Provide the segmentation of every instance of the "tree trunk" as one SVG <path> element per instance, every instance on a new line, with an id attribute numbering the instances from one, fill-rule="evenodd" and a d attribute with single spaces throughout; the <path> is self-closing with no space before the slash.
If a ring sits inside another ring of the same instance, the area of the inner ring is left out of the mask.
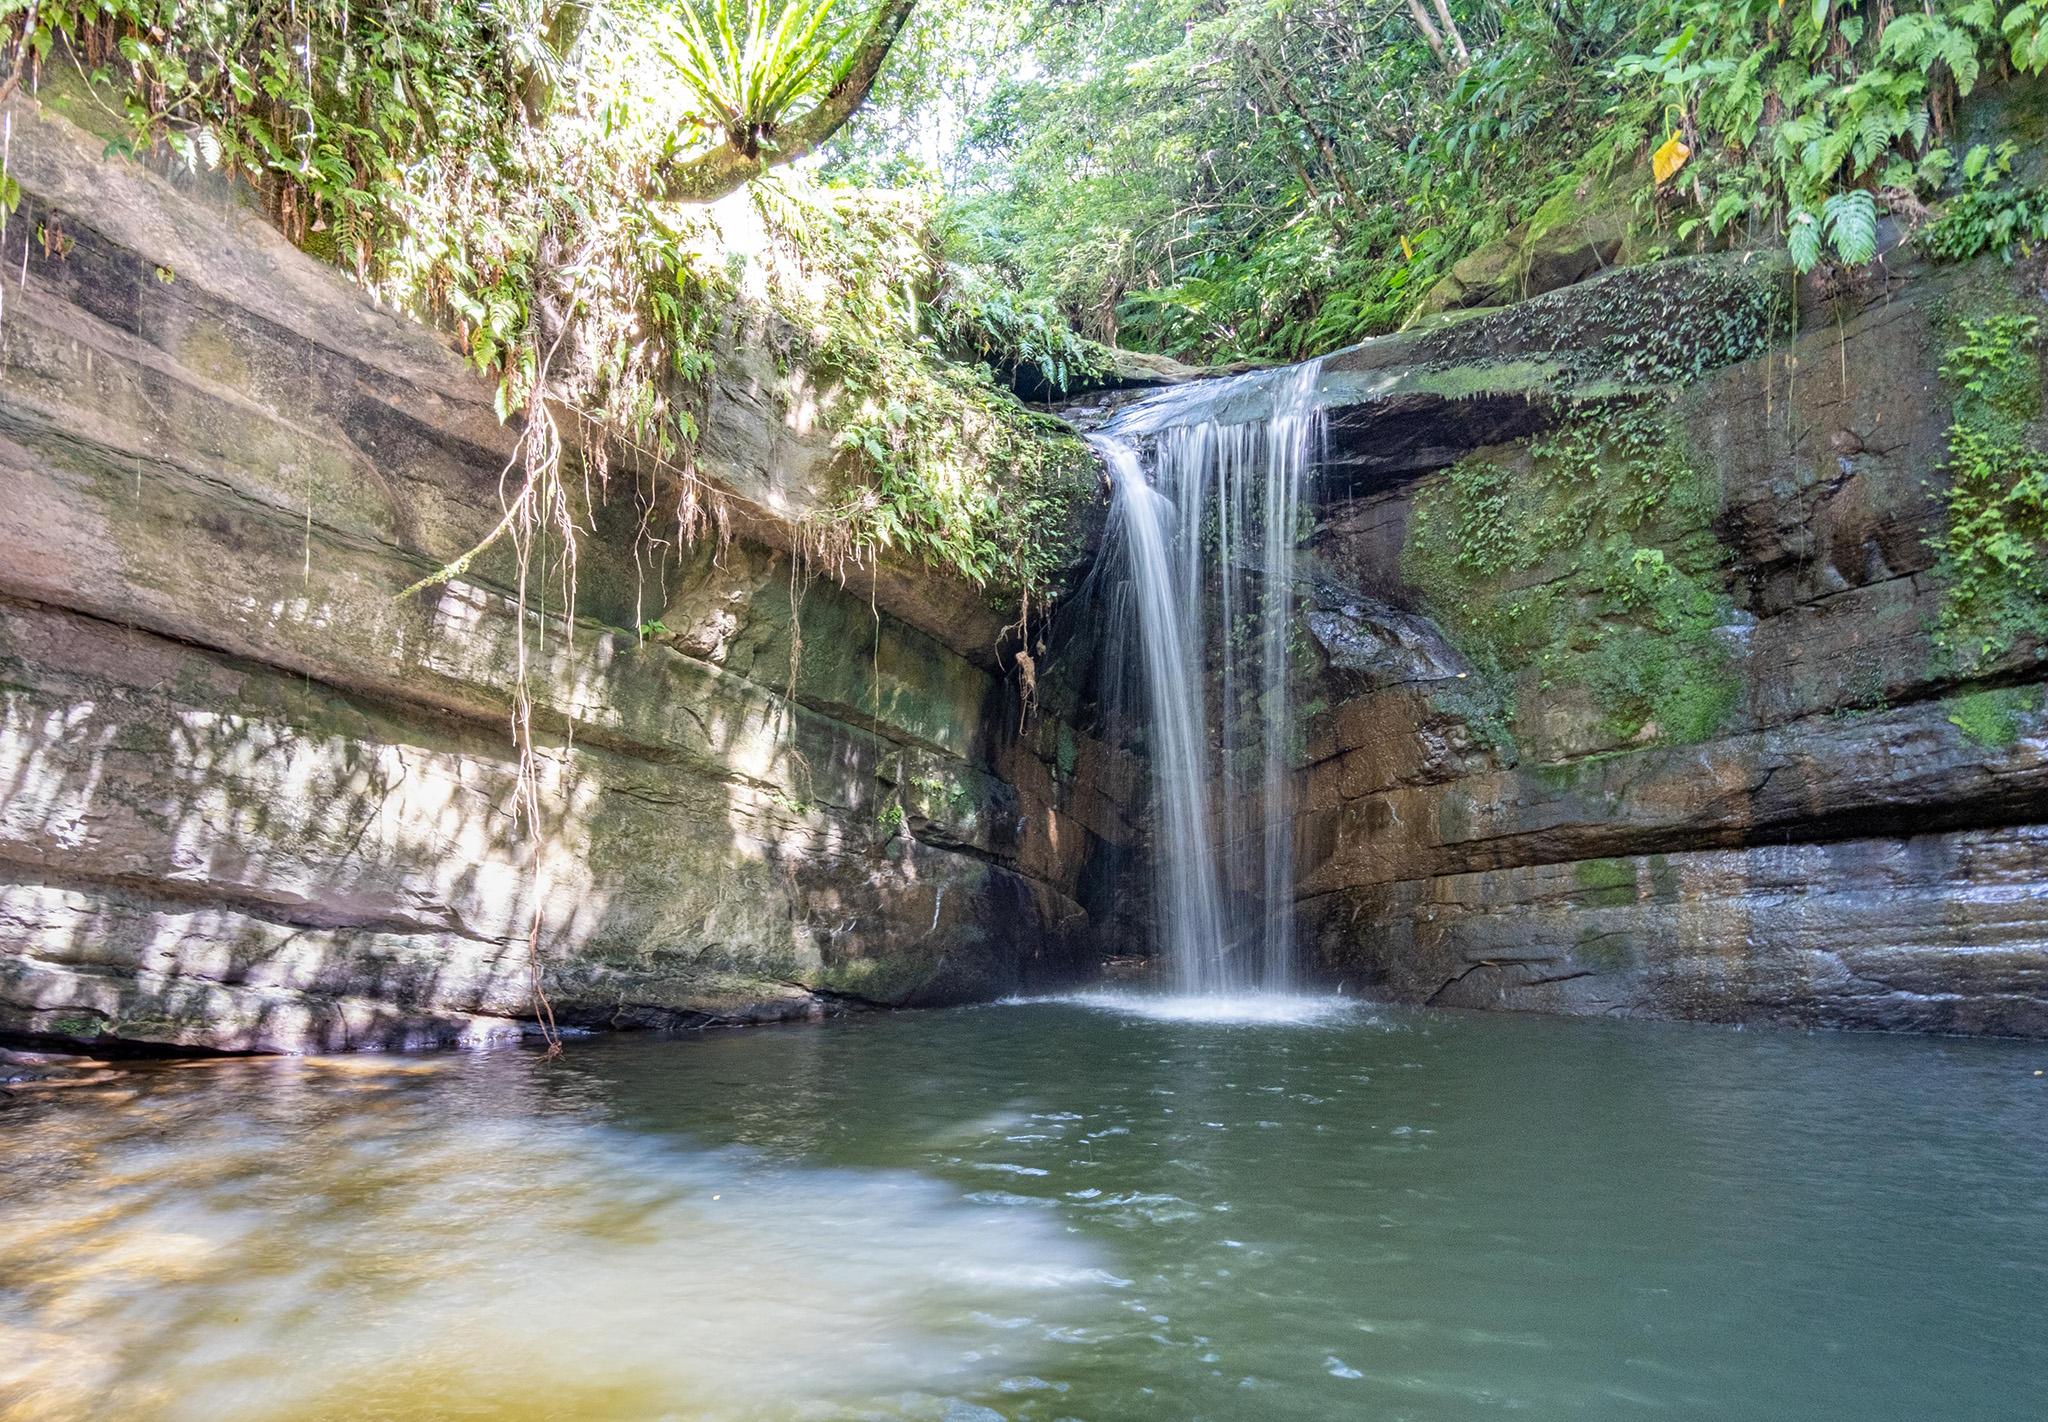
<path id="1" fill-rule="evenodd" d="M 1405 0 L 1413 19 L 1440 64 L 1448 70 L 1451 62 L 1442 38 L 1420 0 Z"/>
<path id="2" fill-rule="evenodd" d="M 1367 215 L 1367 209 L 1352 184 L 1332 140 L 1316 120 L 1291 80 L 1255 44 L 1250 50 L 1262 84 L 1275 108 L 1287 108 L 1296 115 L 1314 142 L 1325 169 L 1351 209 L 1361 216 Z M 1302 174 L 1306 185 L 1308 176 L 1304 170 Z M 1308 186 L 1313 197 L 1315 188 Z"/>
<path id="3" fill-rule="evenodd" d="M 1439 63 L 1448 73 L 1457 74 L 1469 64 L 1469 54 L 1449 14 L 1446 0 L 1434 0 L 1436 8 L 1455 43 L 1455 52 L 1447 46 L 1444 34 L 1432 20 L 1421 0 L 1406 0 L 1410 14 Z"/>
<path id="4" fill-rule="evenodd" d="M 1470 66 L 1470 55 L 1456 23 L 1450 12 L 1447 0 L 1434 0 L 1434 5 L 1442 25 L 1443 31 L 1456 55 L 1456 63 L 1452 67 L 1453 72 L 1461 72 Z"/>
<path id="5" fill-rule="evenodd" d="M 546 16 L 542 34 L 542 52 L 517 75 L 522 110 L 528 124 L 537 126 L 552 106 L 558 75 L 590 19 L 597 0 L 564 0 Z"/>

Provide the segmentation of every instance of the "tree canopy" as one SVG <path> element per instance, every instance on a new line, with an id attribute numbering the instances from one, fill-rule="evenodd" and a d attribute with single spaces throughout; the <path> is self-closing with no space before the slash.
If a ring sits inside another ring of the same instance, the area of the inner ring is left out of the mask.
<path id="1" fill-rule="evenodd" d="M 951 255 L 1032 301 L 1045 301 L 1087 335 L 1202 357 L 1306 355 L 1400 324 L 1459 257 L 1529 221 L 1550 201 L 1618 192 L 1644 255 L 1736 242 L 1786 243 L 1802 266 L 1869 261 L 1881 212 L 1921 219 L 1929 203 L 1982 183 L 2003 162 L 1994 149 L 1974 155 L 1955 130 L 1957 101 L 1996 78 L 2048 69 L 2048 8 L 2034 0 L 1935 0 L 1912 11 L 1862 0 L 1543 0 L 1066 0 L 988 5 L 925 0 L 911 44 L 927 54 L 969 56 L 978 84 L 939 63 L 905 66 L 903 86 L 843 144 L 848 173 L 887 172 L 878 155 L 917 155 L 946 197 Z M 934 157 L 906 139 L 902 113 L 941 115 L 952 140 Z M 2004 240 L 2041 236 L 2038 219 L 1994 201 Z"/>
<path id="2" fill-rule="evenodd" d="M 1934 0 L 1905 12 L 1881 0 L 915 0 L 516 0 L 486 7 L 443 0 L 232 0 L 0 0 L 16 84 L 58 64 L 101 73 L 117 87 L 134 145 L 239 174 L 263 191 L 286 231 L 335 252 L 365 280 L 451 310 L 489 362 L 502 356 L 547 279 L 542 229 L 559 245 L 568 212 L 611 215 L 586 227 L 660 230 L 662 208 L 717 199 L 781 165 L 819 165 L 838 183 L 919 187 L 937 208 L 947 261 L 934 310 L 962 352 L 1075 362 L 1081 336 L 1204 358 L 1301 356 L 1402 324 L 1460 257 L 1589 192 L 1625 203 L 1639 256 L 1734 242 L 1782 242 L 1801 265 L 1867 263 L 1886 211 L 1920 222 L 1944 198 L 1957 213 L 1937 239 L 1946 250 L 2039 241 L 2048 204 L 2009 181 L 2013 155 L 1960 140 L 1956 105 L 1982 83 L 2048 69 L 2048 0 Z"/>

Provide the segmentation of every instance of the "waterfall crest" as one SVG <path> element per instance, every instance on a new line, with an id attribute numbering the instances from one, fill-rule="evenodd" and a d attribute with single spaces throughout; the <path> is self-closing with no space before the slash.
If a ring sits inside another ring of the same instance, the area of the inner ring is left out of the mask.
<path id="1" fill-rule="evenodd" d="M 1127 591 L 1123 636 L 1111 637 L 1112 652 L 1136 670 L 1145 708 L 1155 821 L 1153 865 L 1156 918 L 1176 990 L 1189 995 L 1290 990 L 1296 977 L 1293 889 L 1294 650 L 1297 551 L 1304 484 L 1320 457 L 1319 362 L 1168 391 L 1132 406 L 1091 437 L 1112 477 L 1112 539 Z M 1264 406 L 1263 417 L 1235 418 L 1249 403 Z M 1216 693 L 1213 717 L 1208 691 L 1213 674 Z"/>

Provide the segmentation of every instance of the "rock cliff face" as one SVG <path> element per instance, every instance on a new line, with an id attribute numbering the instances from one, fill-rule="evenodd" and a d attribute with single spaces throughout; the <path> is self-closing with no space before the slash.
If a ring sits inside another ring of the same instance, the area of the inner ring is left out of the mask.
<path id="1" fill-rule="evenodd" d="M 254 219 L 100 153 L 99 143 L 17 97 L 9 167 L 26 197 L 7 229 L 0 394 L 0 1033 L 260 1051 L 423 1044 L 501 1036 L 529 1013 L 528 940 L 536 893 L 506 718 L 519 641 L 508 554 L 492 553 L 461 579 L 403 601 L 398 592 L 477 542 L 495 523 L 511 437 L 493 416 L 490 389 L 422 328 L 386 313 Z M 992 652 L 1001 617 L 972 588 L 896 571 L 855 589 L 790 576 L 789 525 L 815 499 L 829 446 L 787 380 L 737 357 L 722 374 L 706 420 L 705 471 L 757 510 L 722 553 L 634 559 L 630 498 L 595 511 L 574 627 L 550 607 L 533 613 L 545 844 L 539 886 L 544 983 L 566 1026 L 677 1025 L 810 1014 L 846 1001 L 934 1004 L 1076 976 L 1100 954 L 1085 897 L 1109 848 L 1128 840 L 1129 766 L 1049 714 L 1022 719 Z"/>
<path id="2" fill-rule="evenodd" d="M 1941 369 L 1985 322 L 2048 314 L 2041 264 L 1929 270 L 1899 251 L 1867 285 L 1802 291 L 1796 336 L 1785 311 L 1702 335 L 1699 319 L 1744 303 L 1691 296 L 1645 320 L 1650 294 L 1688 279 L 1674 263 L 1616 273 L 1504 311 L 1333 358 L 1332 454 L 1314 538 L 1319 577 L 1306 626 L 1314 667 L 1297 856 L 1299 905 L 1323 975 L 1401 1000 L 1450 1005 L 1940 1031 L 2048 1035 L 2048 746 L 2039 622 L 1981 647 L 1955 628 L 1955 573 L 1938 562 L 1957 388 Z M 2008 343 L 2036 397 L 2012 435 L 2039 451 L 2039 348 Z M 1674 333 L 1706 358 L 1678 366 L 1653 350 Z"/>

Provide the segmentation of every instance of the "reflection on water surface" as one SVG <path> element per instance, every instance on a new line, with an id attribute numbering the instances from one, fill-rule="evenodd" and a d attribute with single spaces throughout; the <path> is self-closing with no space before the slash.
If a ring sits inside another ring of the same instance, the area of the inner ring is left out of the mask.
<path id="1" fill-rule="evenodd" d="M 0 1110 L 0 1419 L 635 1418 L 1467 1418 L 1500 1408 L 1542 1417 L 2029 1418 L 2048 1356 L 2048 1092 L 2040 1047 L 1381 1012 L 1242 1012 L 1207 1021 L 1108 997 L 705 1038 L 582 1044 L 556 1065 L 523 1055 L 146 1067 L 66 1090 L 18 1089 Z"/>
<path id="2" fill-rule="evenodd" d="M 242 1062 L 131 1072 L 121 1085 L 7 1113 L 5 1210 L 0 1210 L 0 1393 L 26 1417 L 296 1418 L 690 1417 L 944 1415 L 936 1390 L 1001 1383 L 1006 1359 L 1036 1356 L 1030 1316 L 1048 1295 L 1084 1301 L 1100 1279 L 1090 1248 L 1041 1219 L 996 1228 L 954 1188 L 906 1171 L 806 1168 L 605 1125 L 600 1094 L 523 1056 L 485 1061 L 447 1057 L 416 1062 Z M 687 1043 L 668 1063 L 687 1070 Z"/>

